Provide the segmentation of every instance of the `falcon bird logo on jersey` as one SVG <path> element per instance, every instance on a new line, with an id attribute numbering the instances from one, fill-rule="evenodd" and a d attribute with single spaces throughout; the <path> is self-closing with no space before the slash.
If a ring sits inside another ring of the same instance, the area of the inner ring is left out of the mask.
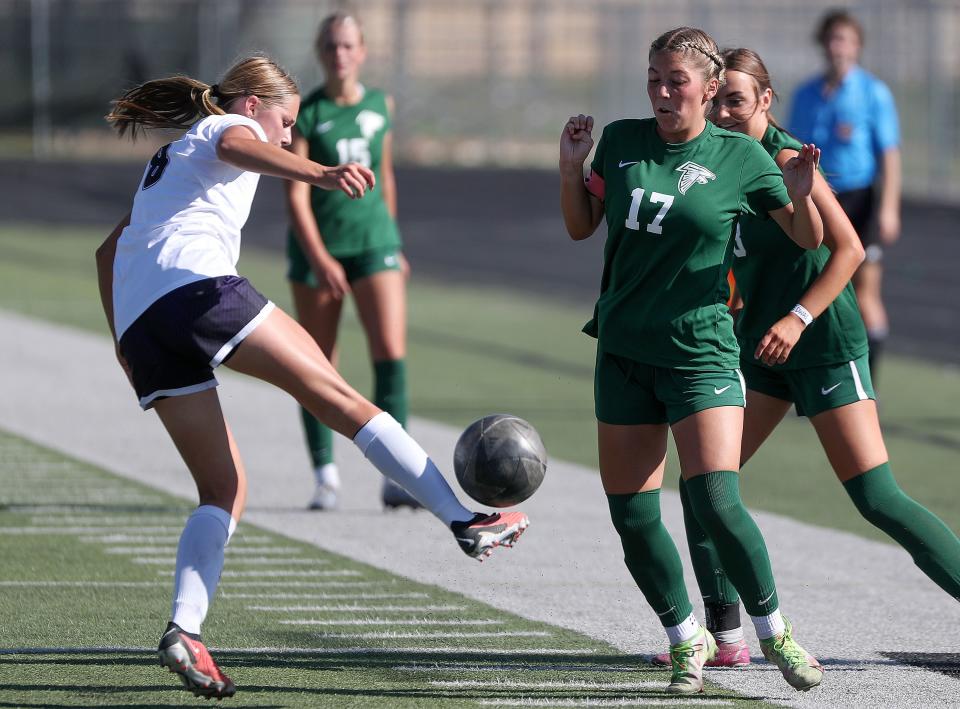
<path id="1" fill-rule="evenodd" d="M 356 118 L 356 123 L 359 125 L 362 136 L 367 140 L 371 140 L 377 132 L 385 126 L 386 122 L 385 118 L 381 114 L 366 109 L 359 112 Z"/>
<path id="2" fill-rule="evenodd" d="M 693 185 L 698 184 L 706 185 L 708 181 L 716 179 L 716 175 L 706 168 L 691 161 L 687 161 L 675 170 L 682 173 L 678 183 L 678 189 L 683 196 Z"/>

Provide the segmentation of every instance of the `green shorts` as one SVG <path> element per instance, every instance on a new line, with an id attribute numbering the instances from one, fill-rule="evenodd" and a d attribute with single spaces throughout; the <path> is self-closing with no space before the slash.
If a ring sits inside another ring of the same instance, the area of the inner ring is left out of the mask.
<path id="1" fill-rule="evenodd" d="M 375 249 L 355 255 L 340 257 L 335 257 L 345 270 L 347 281 L 351 283 L 366 277 L 382 271 L 401 271 L 401 252 L 398 247 L 392 246 L 384 248 Z M 300 249 L 287 249 L 288 264 L 287 277 L 290 281 L 307 285 L 315 288 L 318 284 L 316 278 L 306 258 Z"/>
<path id="2" fill-rule="evenodd" d="M 609 424 L 624 425 L 675 423 L 699 411 L 722 406 L 745 407 L 745 385 L 739 370 L 718 369 L 684 370 L 664 368 L 637 362 L 628 358 L 603 352 L 598 349 L 595 373 L 595 411 L 598 421 Z"/>
<path id="3" fill-rule="evenodd" d="M 823 412 L 863 400 L 876 399 L 870 374 L 867 354 L 853 361 L 793 370 L 775 370 L 742 357 L 741 365 L 748 389 L 782 400 L 795 403 L 797 412 L 801 416 L 811 417 Z"/>

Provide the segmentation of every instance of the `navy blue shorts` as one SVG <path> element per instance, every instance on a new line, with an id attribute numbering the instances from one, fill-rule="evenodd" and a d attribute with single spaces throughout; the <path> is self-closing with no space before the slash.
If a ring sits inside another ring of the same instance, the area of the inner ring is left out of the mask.
<path id="1" fill-rule="evenodd" d="M 246 279 L 238 276 L 227 276 L 200 280 L 178 288 L 162 296 L 137 318 L 122 335 L 119 344 L 121 353 L 131 369 L 134 387 L 142 409 L 149 409 L 157 399 L 198 392 L 218 386 L 213 370 L 228 359 L 239 344 L 273 311 L 274 305 L 254 288 Z"/>

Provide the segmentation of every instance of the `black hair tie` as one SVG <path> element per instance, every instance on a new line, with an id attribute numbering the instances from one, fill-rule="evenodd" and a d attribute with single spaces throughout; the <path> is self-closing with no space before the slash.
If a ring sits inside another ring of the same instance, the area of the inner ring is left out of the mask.
<path id="1" fill-rule="evenodd" d="M 210 92 L 211 96 L 215 98 L 219 98 L 220 96 L 219 89 L 219 85 L 217 84 L 213 84 L 215 85 L 210 86 Z"/>

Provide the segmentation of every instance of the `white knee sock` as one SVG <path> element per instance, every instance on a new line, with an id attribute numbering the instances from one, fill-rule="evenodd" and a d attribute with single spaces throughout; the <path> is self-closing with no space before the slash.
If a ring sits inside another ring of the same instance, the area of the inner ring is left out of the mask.
<path id="1" fill-rule="evenodd" d="M 465 521 L 473 518 L 473 513 L 461 505 L 443 476 L 421 447 L 406 432 L 390 414 L 382 412 L 366 423 L 354 437 L 354 442 L 369 461 L 385 476 L 403 487 L 447 526 L 456 521 Z"/>
<path id="2" fill-rule="evenodd" d="M 237 526 L 229 512 L 212 505 L 201 505 L 191 514 L 180 537 L 177 553 L 172 612 L 172 620 L 186 632 L 198 634 L 218 585 L 224 561 L 224 550 Z"/>

